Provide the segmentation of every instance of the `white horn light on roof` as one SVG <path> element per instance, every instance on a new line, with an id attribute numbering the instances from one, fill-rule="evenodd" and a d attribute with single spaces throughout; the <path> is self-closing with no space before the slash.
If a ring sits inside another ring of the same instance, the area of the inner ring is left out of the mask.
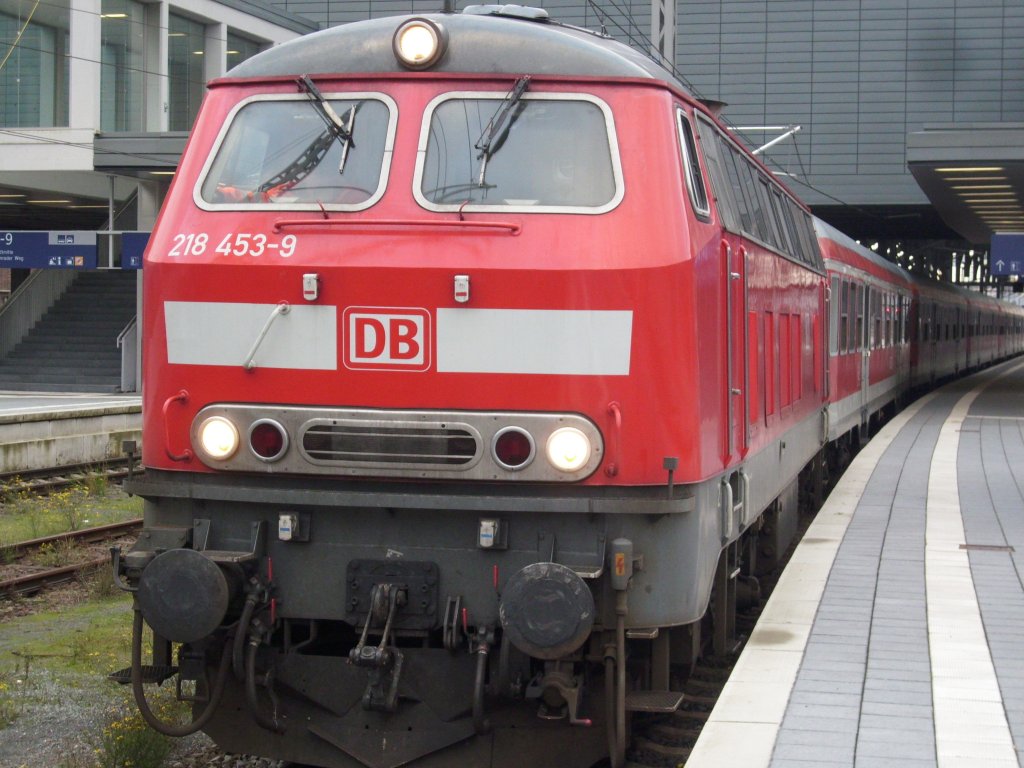
<path id="1" fill-rule="evenodd" d="M 440 24 L 425 18 L 413 18 L 403 23 L 397 30 L 393 39 L 393 49 L 398 60 L 406 67 L 412 69 L 425 69 L 436 63 L 442 57 L 447 45 L 447 33 Z"/>

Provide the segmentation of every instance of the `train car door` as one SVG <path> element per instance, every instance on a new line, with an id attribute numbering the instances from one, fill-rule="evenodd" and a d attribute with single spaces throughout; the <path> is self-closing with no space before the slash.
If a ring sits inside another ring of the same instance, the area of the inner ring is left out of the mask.
<path id="1" fill-rule="evenodd" d="M 874 341 L 874 326 L 873 305 L 878 291 L 870 286 L 865 285 L 862 291 L 858 291 L 860 300 L 857 309 L 858 315 L 864 318 L 858 330 L 858 342 L 861 346 L 861 359 L 858 373 L 859 383 L 862 428 L 867 428 L 870 381 L 870 370 L 871 354 Z"/>

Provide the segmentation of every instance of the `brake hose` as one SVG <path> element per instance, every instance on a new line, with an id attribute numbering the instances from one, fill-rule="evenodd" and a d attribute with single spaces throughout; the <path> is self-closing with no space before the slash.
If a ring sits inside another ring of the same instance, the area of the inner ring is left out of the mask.
<path id="1" fill-rule="evenodd" d="M 164 722 L 151 710 L 145 696 L 142 676 L 142 646 L 143 618 L 140 609 L 134 609 L 131 657 L 131 684 L 136 703 L 143 718 L 154 730 L 166 736 L 179 737 L 190 735 L 202 729 L 212 717 L 220 702 L 231 665 L 231 642 L 225 642 L 214 686 L 206 706 L 200 715 L 189 723 L 181 725 L 174 725 Z"/>

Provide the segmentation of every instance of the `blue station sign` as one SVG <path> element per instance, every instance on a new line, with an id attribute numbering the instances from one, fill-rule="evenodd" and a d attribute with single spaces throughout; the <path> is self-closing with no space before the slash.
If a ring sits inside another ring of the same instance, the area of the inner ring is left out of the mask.
<path id="1" fill-rule="evenodd" d="M 97 235 L 96 231 L 0 231 L 0 268 L 51 268 L 96 269 L 98 256 Z"/>
<path id="2" fill-rule="evenodd" d="M 994 276 L 1024 275 L 1024 233 L 1007 233 L 1005 234 L 994 234 L 991 239 L 989 262 L 990 274 Z"/>
<path id="3" fill-rule="evenodd" d="M 141 269 L 143 264 L 143 254 L 149 238 L 150 232 L 130 232 L 126 231 L 121 233 L 121 269 Z"/>

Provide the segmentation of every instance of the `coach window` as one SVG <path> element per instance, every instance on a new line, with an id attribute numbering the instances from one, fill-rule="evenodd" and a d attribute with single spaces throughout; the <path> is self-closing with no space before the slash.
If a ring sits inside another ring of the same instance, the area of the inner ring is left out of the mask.
<path id="1" fill-rule="evenodd" d="M 876 291 L 876 328 L 877 330 L 875 343 L 877 348 L 884 348 L 887 346 L 886 341 L 886 293 L 883 291 Z"/>
<path id="2" fill-rule="evenodd" d="M 598 214 L 614 209 L 625 195 L 612 113 L 604 102 L 590 96 L 528 92 L 518 98 L 495 92 L 452 92 L 437 97 L 428 105 L 420 134 L 413 192 L 418 204 L 431 211 L 490 211 L 555 212 Z"/>
<path id="3" fill-rule="evenodd" d="M 359 210 L 371 206 L 383 195 L 391 159 L 397 110 L 394 102 L 383 94 L 324 94 L 333 112 L 340 118 L 345 130 L 335 130 L 323 106 L 308 95 L 255 96 L 241 103 L 230 115 L 193 193 L 197 205 L 208 210 Z"/>
<path id="4" fill-rule="evenodd" d="M 884 348 L 889 346 L 889 326 L 888 303 L 888 292 L 882 291 L 879 296 L 879 308 L 881 333 L 879 341 L 879 347 Z"/>
<path id="5" fill-rule="evenodd" d="M 831 285 L 829 297 L 830 310 L 829 337 L 829 352 L 831 356 L 836 356 L 839 351 L 839 308 L 841 292 L 841 282 L 838 276 L 833 275 L 831 279 Z"/>
<path id="6" fill-rule="evenodd" d="M 844 280 L 842 284 L 841 294 L 839 332 L 839 350 L 841 354 L 849 351 L 848 342 L 849 295 L 850 284 Z"/>
<path id="7" fill-rule="evenodd" d="M 856 325 L 855 340 L 852 345 L 858 352 L 865 347 L 864 329 L 865 297 L 865 287 L 858 283 L 855 287 L 855 295 L 851 295 L 851 302 L 855 308 L 856 316 Z"/>
<path id="8" fill-rule="evenodd" d="M 701 218 L 706 220 L 709 216 L 709 210 L 708 199 L 701 172 L 692 127 L 683 110 L 679 109 L 677 113 L 680 141 L 686 184 L 693 210 Z"/>

